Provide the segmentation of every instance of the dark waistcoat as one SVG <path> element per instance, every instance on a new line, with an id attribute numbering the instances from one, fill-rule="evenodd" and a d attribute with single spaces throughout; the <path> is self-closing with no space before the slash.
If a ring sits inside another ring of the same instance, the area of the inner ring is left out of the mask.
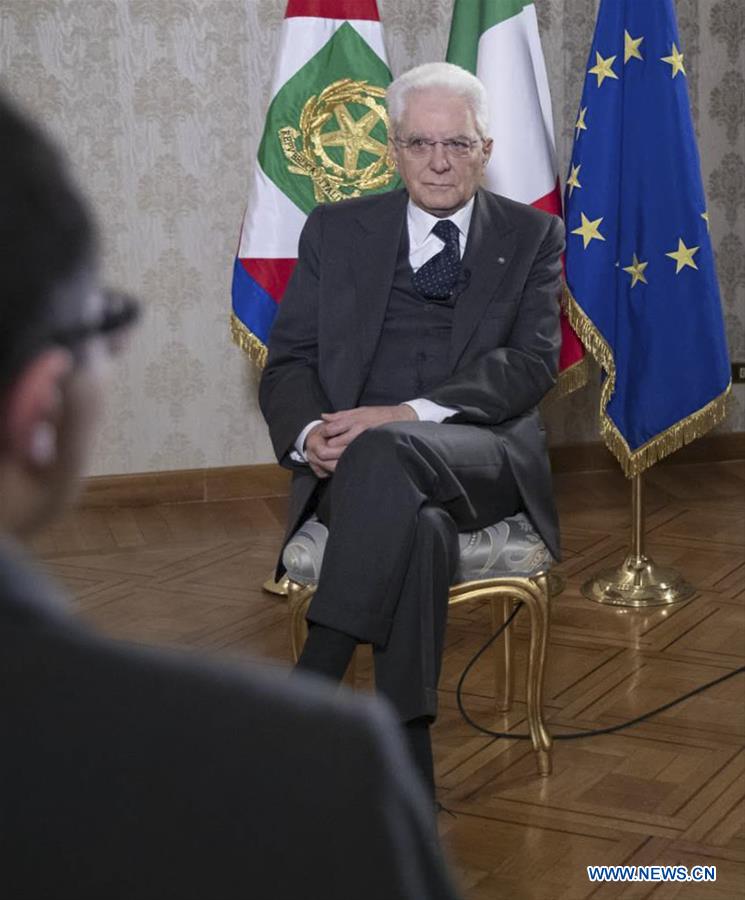
<path id="1" fill-rule="evenodd" d="M 431 301 L 418 292 L 412 282 L 412 270 L 409 263 L 409 244 L 407 228 L 404 224 L 391 291 L 380 336 L 371 367 L 359 400 L 359 405 L 392 405 L 420 397 L 444 382 L 449 374 L 448 364 L 455 298 L 456 294 L 448 301 Z"/>

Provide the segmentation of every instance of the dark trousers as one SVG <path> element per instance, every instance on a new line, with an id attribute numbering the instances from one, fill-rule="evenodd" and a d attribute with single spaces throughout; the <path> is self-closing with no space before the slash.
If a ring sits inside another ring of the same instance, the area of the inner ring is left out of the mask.
<path id="1" fill-rule="evenodd" d="M 322 484 L 317 514 L 330 530 L 318 587 L 308 612 L 308 620 L 352 635 L 360 641 L 373 643 L 376 688 L 394 704 L 402 721 L 436 716 L 438 683 L 447 613 L 448 588 L 455 578 L 459 554 L 458 532 L 480 529 L 518 511 L 520 498 L 502 443 L 490 430 L 478 426 L 421 422 L 398 422 L 365 431 L 346 448 L 332 477 Z"/>

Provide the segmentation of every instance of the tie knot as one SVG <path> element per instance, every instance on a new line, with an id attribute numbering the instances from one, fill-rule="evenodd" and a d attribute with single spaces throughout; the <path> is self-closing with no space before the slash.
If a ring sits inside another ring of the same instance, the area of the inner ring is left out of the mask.
<path id="1" fill-rule="evenodd" d="M 459 235 L 459 230 L 456 224 L 447 218 L 436 223 L 432 230 L 435 235 L 445 242 L 446 245 L 458 245 Z"/>

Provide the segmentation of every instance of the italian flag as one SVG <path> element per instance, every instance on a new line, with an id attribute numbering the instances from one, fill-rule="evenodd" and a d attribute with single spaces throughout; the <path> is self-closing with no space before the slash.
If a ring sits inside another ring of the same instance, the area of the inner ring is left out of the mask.
<path id="1" fill-rule="evenodd" d="M 270 102 L 243 223 L 233 272 L 231 331 L 234 339 L 259 366 L 266 362 L 268 336 L 280 302 L 297 260 L 298 239 L 308 214 L 316 204 L 389 189 L 398 185 L 398 178 L 387 151 L 387 115 L 383 93 L 391 80 L 376 0 L 289 0 L 284 18 Z"/>
<path id="2" fill-rule="evenodd" d="M 485 175 L 485 187 L 494 192 L 560 216 L 562 211 L 549 85 L 541 46 L 535 7 L 532 0 L 455 0 L 447 59 L 477 75 L 486 87 L 489 105 L 490 132 L 494 139 L 493 152 Z M 562 313 L 562 343 L 559 367 L 559 394 L 566 394 L 586 383 L 587 375 L 582 344 Z"/>

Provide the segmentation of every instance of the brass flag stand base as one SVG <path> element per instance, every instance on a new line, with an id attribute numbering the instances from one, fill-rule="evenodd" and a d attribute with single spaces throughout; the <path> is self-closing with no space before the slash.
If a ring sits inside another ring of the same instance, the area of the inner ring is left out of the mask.
<path id="1" fill-rule="evenodd" d="M 696 590 L 674 569 L 657 566 L 644 552 L 644 518 L 641 474 L 632 478 L 632 545 L 631 552 L 621 566 L 603 571 L 582 585 L 581 591 L 585 597 L 602 604 L 638 608 L 672 604 L 690 599 Z"/>
<path id="2" fill-rule="evenodd" d="M 689 599 L 695 592 L 694 588 L 684 580 L 676 570 L 658 566 L 646 556 L 637 557 L 630 553 L 621 566 L 601 572 L 582 586 L 582 594 L 587 598 L 603 604 L 630 607 L 647 607 L 671 604 Z"/>

